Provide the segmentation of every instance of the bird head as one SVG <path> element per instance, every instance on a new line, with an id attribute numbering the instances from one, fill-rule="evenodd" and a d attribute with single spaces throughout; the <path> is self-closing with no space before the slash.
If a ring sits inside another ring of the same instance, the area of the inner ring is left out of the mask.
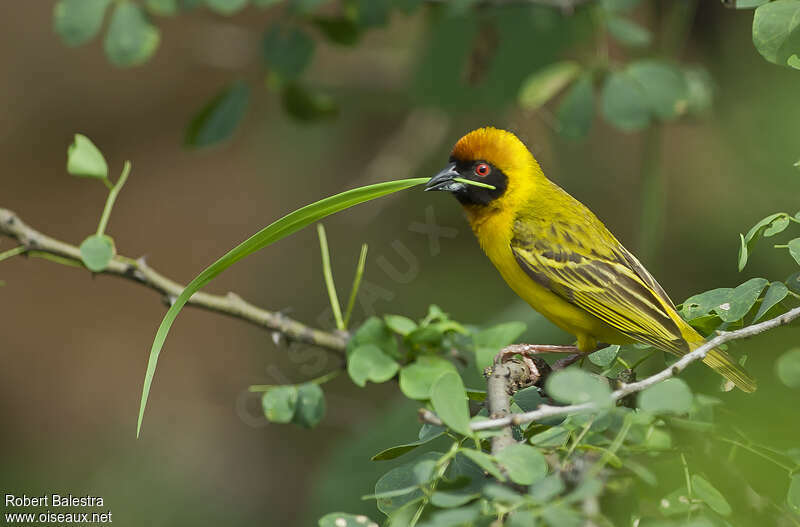
<path id="1" fill-rule="evenodd" d="M 502 197 L 528 185 L 535 176 L 541 176 L 541 169 L 527 147 L 511 132 L 491 127 L 485 127 L 473 131 L 462 137 L 453 148 L 448 165 L 427 182 L 425 190 L 449 191 L 464 205 L 487 205 L 498 200 Z M 492 185 L 494 189 L 480 187 L 459 182 L 454 178 L 461 178 Z"/>

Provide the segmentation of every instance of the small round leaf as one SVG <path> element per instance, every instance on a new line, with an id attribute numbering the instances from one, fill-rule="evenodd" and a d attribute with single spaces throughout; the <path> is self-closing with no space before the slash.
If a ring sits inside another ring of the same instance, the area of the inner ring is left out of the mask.
<path id="1" fill-rule="evenodd" d="M 84 264 L 90 271 L 95 272 L 103 271 L 108 265 L 115 253 L 115 246 L 112 238 L 106 235 L 95 235 L 88 236 L 80 246 L 81 257 Z"/>
<path id="2" fill-rule="evenodd" d="M 81 177 L 89 177 L 103 179 L 107 177 L 108 173 L 108 168 L 107 163 L 103 155 L 100 151 L 92 142 L 89 138 L 81 134 L 75 134 L 74 141 L 68 148 L 67 154 L 68 158 L 67 163 L 67 170 L 69 174 Z"/>
<path id="3" fill-rule="evenodd" d="M 264 393 L 262 397 L 262 405 L 265 415 L 270 421 L 278 423 L 289 423 L 293 419 L 297 405 L 298 395 L 297 387 L 291 385 L 275 387 Z"/>
<path id="4" fill-rule="evenodd" d="M 78 46 L 92 39 L 100 30 L 106 10 L 112 0 L 60 0 L 55 5 L 53 11 L 53 21 L 55 30 L 66 44 L 70 46 Z"/>
<path id="5" fill-rule="evenodd" d="M 132 2 L 123 0 L 117 4 L 111 19 L 104 43 L 104 50 L 111 63 L 120 67 L 128 67 L 140 64 L 148 60 L 158 47 L 160 40 L 160 33 L 158 28 L 152 25 L 140 7 Z"/>
<path id="6" fill-rule="evenodd" d="M 466 393 L 462 379 L 458 373 L 450 372 L 445 372 L 438 377 L 431 389 L 431 402 L 436 413 L 449 428 L 463 435 L 471 435 L 470 424 L 470 419 Z"/>
<path id="7" fill-rule="evenodd" d="M 588 402 L 593 402 L 601 406 L 611 405 L 611 390 L 606 382 L 578 368 L 573 367 L 558 371 L 548 377 L 546 385 L 546 392 L 555 399 L 564 403 L 577 404 Z"/>
<path id="8" fill-rule="evenodd" d="M 430 398 L 431 387 L 438 377 L 447 372 L 457 373 L 455 366 L 450 362 L 445 359 L 436 356 L 422 355 L 414 362 L 405 366 L 400 370 L 399 383 L 401 391 L 410 399 L 425 400 Z"/>
<path id="9" fill-rule="evenodd" d="M 186 131 L 185 138 L 185 145 L 192 147 L 206 147 L 217 143 L 229 138 L 235 131 L 246 112 L 249 102 L 250 88 L 244 81 L 237 81 L 226 88 L 207 103 L 192 119 Z"/>
<path id="10" fill-rule="evenodd" d="M 323 419 L 326 409 L 326 404 L 323 390 L 317 383 L 306 383 L 297 387 L 297 397 L 296 410 L 292 421 L 301 426 L 308 428 L 313 428 Z"/>
<path id="11" fill-rule="evenodd" d="M 515 443 L 504 448 L 494 456 L 497 460 L 506 470 L 510 479 L 516 483 L 523 485 L 530 485 L 544 478 L 547 474 L 547 463 L 543 455 L 535 448 L 529 445 L 519 443 Z"/>
<path id="12" fill-rule="evenodd" d="M 683 380 L 676 378 L 671 378 L 645 389 L 640 393 L 638 399 L 639 407 L 643 410 L 654 413 L 661 413 L 684 414 L 690 411 L 692 404 L 692 394 L 688 386 Z"/>
<path id="13" fill-rule="evenodd" d="M 602 108 L 604 116 L 611 124 L 624 131 L 633 131 L 645 128 L 651 121 L 651 112 L 644 89 L 636 79 L 626 72 L 613 72 L 607 77 L 602 94 Z"/>
<path id="14" fill-rule="evenodd" d="M 355 384 L 362 387 L 369 381 L 380 383 L 384 382 L 392 378 L 397 372 L 399 368 L 399 364 L 395 360 L 384 353 L 380 348 L 373 344 L 366 344 L 356 348 L 348 358 L 347 365 L 348 373 Z"/>
<path id="15" fill-rule="evenodd" d="M 796 348 L 788 351 L 781 355 L 776 362 L 776 371 L 779 378 L 785 385 L 791 388 L 800 388 L 800 348 Z"/>

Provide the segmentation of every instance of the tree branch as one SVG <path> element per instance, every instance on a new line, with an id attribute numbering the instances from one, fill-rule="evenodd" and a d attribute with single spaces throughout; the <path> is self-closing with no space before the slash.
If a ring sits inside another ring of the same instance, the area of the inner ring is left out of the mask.
<path id="1" fill-rule="evenodd" d="M 243 320 L 258 326 L 284 335 L 290 340 L 310 344 L 336 352 L 343 356 L 347 341 L 347 335 L 342 332 L 329 332 L 309 327 L 278 312 L 269 311 L 251 304 L 232 292 L 225 295 L 216 295 L 197 291 L 187 303 L 190 305 Z M 83 267 L 79 247 L 52 238 L 28 226 L 12 211 L 0 207 L 0 233 L 18 241 L 24 249 L 21 254 L 56 256 L 67 263 Z M 109 263 L 108 267 L 99 273 L 125 278 L 146 286 L 162 294 L 170 304 L 183 290 L 184 286 L 162 275 L 147 265 L 144 258 L 135 259 L 117 255 Z"/>
<path id="2" fill-rule="evenodd" d="M 685 355 L 670 367 L 640 381 L 626 384 L 611 394 L 611 401 L 615 403 L 631 394 L 639 392 L 649 387 L 675 376 L 682 371 L 690 364 L 704 358 L 709 351 L 727 342 L 750 337 L 789 323 L 796 319 L 800 318 L 800 306 L 775 318 L 737 330 L 728 332 L 721 332 L 715 337 L 693 351 Z M 585 403 L 563 406 L 541 405 L 535 410 L 527 412 L 476 422 L 471 425 L 471 429 L 476 431 L 517 425 L 555 416 L 559 416 L 596 410 L 608 405 L 590 401 Z M 421 418 L 428 422 L 442 422 L 433 412 L 420 413 Z"/>
<path id="3" fill-rule="evenodd" d="M 486 401 L 490 419 L 503 419 L 511 415 L 509 387 L 510 387 L 513 373 L 512 370 L 513 363 L 505 363 L 496 360 L 488 377 L 487 382 L 487 396 Z M 510 425 L 509 427 L 504 427 L 499 435 L 492 437 L 491 443 L 492 445 L 491 450 L 493 454 L 497 454 L 501 450 L 515 442 Z"/>

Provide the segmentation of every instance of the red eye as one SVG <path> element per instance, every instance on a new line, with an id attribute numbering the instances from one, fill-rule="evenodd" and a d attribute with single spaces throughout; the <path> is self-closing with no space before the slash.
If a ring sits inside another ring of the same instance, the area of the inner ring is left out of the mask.
<path id="1" fill-rule="evenodd" d="M 488 176 L 490 174 L 491 170 L 490 166 L 485 163 L 481 163 L 475 166 L 474 172 L 477 176 L 484 177 Z"/>

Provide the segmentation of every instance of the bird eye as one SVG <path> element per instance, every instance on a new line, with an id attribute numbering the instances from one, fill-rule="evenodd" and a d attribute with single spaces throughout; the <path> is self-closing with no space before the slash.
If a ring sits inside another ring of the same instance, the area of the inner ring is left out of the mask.
<path id="1" fill-rule="evenodd" d="M 476 166 L 474 170 L 475 175 L 482 177 L 484 177 L 488 176 L 491 171 L 491 169 L 489 165 L 485 163 L 481 163 L 477 165 Z"/>

